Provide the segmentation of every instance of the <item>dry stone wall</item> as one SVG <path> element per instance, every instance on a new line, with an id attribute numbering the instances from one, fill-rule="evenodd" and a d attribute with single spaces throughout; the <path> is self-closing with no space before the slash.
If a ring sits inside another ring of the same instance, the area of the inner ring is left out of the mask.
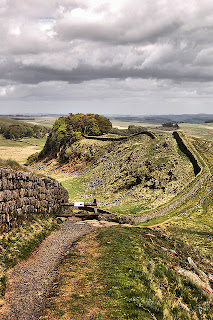
<path id="1" fill-rule="evenodd" d="M 201 170 L 201 168 L 195 156 L 194 155 L 184 142 L 182 138 L 178 132 L 174 130 L 173 135 L 176 140 L 181 151 L 186 154 L 186 155 L 189 159 L 191 162 L 193 166 L 195 175 L 199 174 Z"/>
<path id="2" fill-rule="evenodd" d="M 0 168 L 0 232 L 6 230 L 11 226 L 16 224 L 21 221 L 28 219 L 31 219 L 34 214 L 55 213 L 61 211 L 61 204 L 68 202 L 68 192 L 59 182 L 45 177 L 39 177 L 29 172 L 17 171 L 10 169 L 6 169 Z"/>
<path id="3" fill-rule="evenodd" d="M 105 136 L 107 137 L 99 136 L 91 136 L 83 135 L 84 138 L 88 139 L 92 139 L 104 141 L 119 141 L 128 140 L 129 138 L 137 136 L 143 134 L 148 135 L 150 138 L 155 139 L 155 135 L 152 132 L 148 131 L 141 131 L 141 132 L 133 134 L 128 136 L 114 137 L 109 137 Z"/>

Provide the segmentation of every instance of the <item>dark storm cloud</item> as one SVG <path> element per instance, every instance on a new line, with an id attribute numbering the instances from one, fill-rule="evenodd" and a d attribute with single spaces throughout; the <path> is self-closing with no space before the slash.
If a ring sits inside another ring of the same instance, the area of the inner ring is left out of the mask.
<path id="1" fill-rule="evenodd" d="M 213 81 L 213 75 L 212 70 L 207 70 L 201 74 L 199 69 L 185 70 L 180 70 L 178 65 L 173 67 L 172 69 L 160 68 L 159 69 L 150 67 L 141 69 L 131 69 L 124 67 L 121 65 L 105 66 L 107 67 L 102 66 L 97 68 L 90 65 L 83 64 L 71 70 L 61 70 L 47 67 L 30 65 L 30 66 L 15 64 L 6 66 L 2 70 L 1 75 L 5 80 L 25 84 L 37 84 L 41 82 L 56 81 L 64 81 L 71 84 L 80 83 L 86 81 L 101 79 L 125 79 L 129 78 L 142 79 L 147 79 L 151 78 L 156 79 L 168 79 L 176 81 L 205 82 Z M 13 73 L 9 72 L 11 67 L 13 68 Z"/>

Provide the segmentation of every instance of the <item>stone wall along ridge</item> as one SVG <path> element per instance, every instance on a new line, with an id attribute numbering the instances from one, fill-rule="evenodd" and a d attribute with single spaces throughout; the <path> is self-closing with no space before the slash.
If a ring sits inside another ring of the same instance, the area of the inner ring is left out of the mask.
<path id="1" fill-rule="evenodd" d="M 116 137 L 100 136 L 91 136 L 83 135 L 83 137 L 87 139 L 91 139 L 105 141 L 121 141 L 130 139 L 130 138 L 138 136 L 143 134 L 148 135 L 151 139 L 155 139 L 156 138 L 154 133 L 151 132 L 146 130 L 144 131 L 143 131 L 127 136 Z"/>
<path id="2" fill-rule="evenodd" d="M 7 230 L 12 226 L 21 221 L 31 219 L 34 214 L 55 213 L 61 211 L 61 204 L 68 202 L 68 192 L 58 181 L 45 177 L 39 177 L 29 172 L 17 171 L 10 169 L 6 169 L 0 168 L 0 232 Z"/>

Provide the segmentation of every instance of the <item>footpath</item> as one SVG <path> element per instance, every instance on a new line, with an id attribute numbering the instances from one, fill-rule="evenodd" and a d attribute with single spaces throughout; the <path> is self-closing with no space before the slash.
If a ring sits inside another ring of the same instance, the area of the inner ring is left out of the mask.
<path id="1" fill-rule="evenodd" d="M 20 263 L 9 272 L 4 304 L 0 311 L 0 320 L 38 320 L 41 314 L 45 301 L 49 294 L 53 283 L 57 276 L 57 267 L 63 257 L 68 253 L 72 243 L 80 237 L 98 228 L 117 224 L 112 222 L 92 220 L 90 221 L 78 221 L 66 220 L 61 226 L 59 230 L 55 231 L 44 240 L 36 252 L 32 253 L 29 259 Z"/>

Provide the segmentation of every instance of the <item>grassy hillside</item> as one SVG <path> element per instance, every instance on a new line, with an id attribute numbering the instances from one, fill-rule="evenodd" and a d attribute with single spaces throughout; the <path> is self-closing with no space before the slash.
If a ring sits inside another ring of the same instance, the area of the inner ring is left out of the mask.
<path id="1" fill-rule="evenodd" d="M 106 320 L 110 319 L 173 320 L 196 320 L 213 319 L 213 239 L 213 224 L 212 219 L 213 209 L 213 183 L 210 176 L 203 184 L 200 189 L 178 207 L 165 216 L 150 221 L 142 226 L 129 228 L 120 226 L 96 230 L 93 234 L 88 235 L 77 241 L 59 268 L 59 276 L 52 294 L 48 302 L 42 319 L 75 319 Z M 207 163 L 212 165 L 212 143 L 197 139 L 193 139 L 194 147 L 200 152 Z"/>
<path id="2" fill-rule="evenodd" d="M 213 319 L 212 300 L 212 290 L 208 278 L 212 273 L 213 262 L 212 257 L 212 241 L 210 241 L 212 233 L 212 223 L 207 227 L 205 223 L 211 216 L 212 210 L 208 203 L 205 220 L 196 219 L 196 213 L 191 214 L 189 219 L 182 218 L 175 222 L 162 227 L 150 228 L 135 228 L 117 227 L 101 229 L 77 242 L 65 259 L 59 269 L 59 277 L 52 296 L 47 304 L 43 319 L 73 319 L 77 320 L 84 319 L 139 319 L 144 320 L 159 319 L 167 319 L 172 320 L 189 319 L 194 320 Z M 204 225 L 199 229 L 199 224 Z M 204 239 L 199 240 L 204 234 Z"/>
<path id="3" fill-rule="evenodd" d="M 141 135 L 131 138 L 126 141 L 103 141 L 87 139 L 83 139 L 73 144 L 69 151 L 70 153 L 70 161 L 59 168 L 68 175 L 56 176 L 68 190 L 70 195 L 70 201 L 84 199 L 89 201 L 96 197 L 98 204 L 117 213 L 140 215 L 161 205 L 173 198 L 177 193 L 181 192 L 188 183 L 194 179 L 194 174 L 192 165 L 188 158 L 180 151 L 174 138 L 169 134 L 159 135 L 154 140 L 146 135 Z M 50 174 L 54 172 L 54 165 L 41 164 L 37 163 L 30 167 L 35 170 L 42 168 L 42 173 Z M 81 174 L 76 174 L 76 170 L 80 170 Z M 57 164 L 55 167 L 57 173 Z"/>
<path id="4" fill-rule="evenodd" d="M 17 162 L 13 160 L 9 159 L 5 160 L 1 158 L 0 159 L 0 168 L 4 168 L 6 169 L 8 168 L 19 171 L 27 171 L 27 168 L 22 166 Z"/>
<path id="5" fill-rule="evenodd" d="M 84 175 L 85 196 L 92 200 L 94 196 L 101 205 L 120 213 L 131 213 L 135 214 L 144 210 L 148 210 L 156 207 L 172 198 L 178 192 L 193 178 L 192 166 L 186 157 L 182 154 L 178 150 L 175 140 L 168 136 L 159 136 L 156 140 L 152 140 L 147 136 L 142 135 L 113 146 L 104 156 L 98 160 L 97 164 Z"/>
<path id="6" fill-rule="evenodd" d="M 56 229 L 58 226 L 56 219 L 52 216 L 45 215 L 45 216 L 34 217 L 31 221 L 24 221 L 22 225 L 18 227 L 12 229 L 0 237 L 0 308 L 1 306 L 1 297 L 4 293 L 6 284 L 7 274 L 8 269 L 14 266 L 19 262 L 27 258 L 30 254 L 52 230 Z"/>

